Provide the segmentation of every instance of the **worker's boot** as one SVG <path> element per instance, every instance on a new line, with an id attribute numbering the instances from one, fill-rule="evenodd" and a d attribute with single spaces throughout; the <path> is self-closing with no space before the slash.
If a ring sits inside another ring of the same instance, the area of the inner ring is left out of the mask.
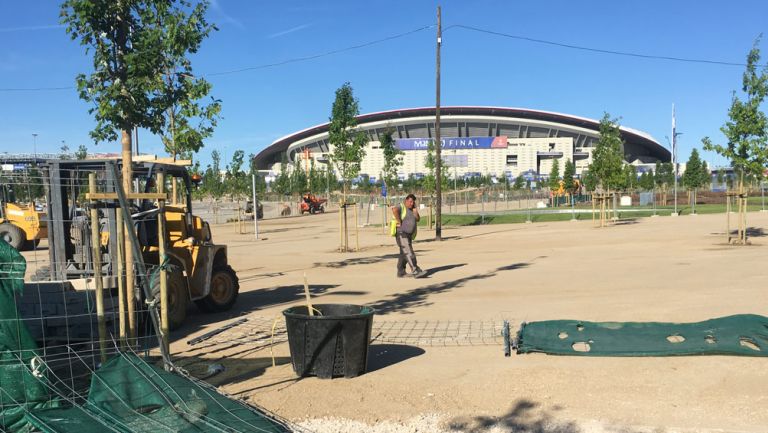
<path id="1" fill-rule="evenodd" d="M 426 276 L 427 274 L 426 272 L 421 269 L 422 268 L 417 267 L 413 272 L 411 275 L 415 278 L 422 278 Z"/>

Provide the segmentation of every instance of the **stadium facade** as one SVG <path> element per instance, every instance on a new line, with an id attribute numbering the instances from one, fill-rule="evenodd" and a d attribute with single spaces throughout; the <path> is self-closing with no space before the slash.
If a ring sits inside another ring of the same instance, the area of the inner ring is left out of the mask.
<path id="1" fill-rule="evenodd" d="M 521 175 L 527 177 L 548 176 L 554 161 L 558 161 L 561 173 L 566 159 L 576 162 L 576 174 L 581 174 L 592 161 L 592 153 L 599 138 L 599 121 L 560 113 L 515 108 L 465 106 L 441 107 L 441 135 L 444 161 L 450 176 L 488 175 L 514 177 Z M 380 136 L 391 127 L 396 144 L 405 153 L 398 177 L 421 176 L 429 170 L 424 166 L 428 142 L 434 138 L 435 107 L 402 109 L 366 114 L 358 116 L 358 129 L 369 137 L 366 154 L 361 166 L 361 173 L 373 178 L 379 178 L 384 162 L 383 153 L 380 146 Z M 255 157 L 257 168 L 278 173 L 285 154 L 290 162 L 312 159 L 321 166 L 326 163 L 333 149 L 329 142 L 329 124 L 325 123 L 279 138 Z M 625 162 L 644 168 L 657 162 L 669 162 L 671 153 L 647 133 L 621 126 Z"/>

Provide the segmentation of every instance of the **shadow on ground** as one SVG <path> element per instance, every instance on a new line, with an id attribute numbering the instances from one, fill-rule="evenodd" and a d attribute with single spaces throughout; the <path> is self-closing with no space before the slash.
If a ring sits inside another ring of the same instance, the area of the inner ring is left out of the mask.
<path id="1" fill-rule="evenodd" d="M 425 275 L 421 278 L 426 278 L 431 276 L 437 273 L 448 270 L 464 266 L 466 266 L 466 262 L 461 264 L 457 264 L 447 265 L 436 267 L 430 268 L 425 270 Z"/>
<path id="2" fill-rule="evenodd" d="M 268 368 L 272 367 L 272 358 L 268 356 L 256 358 L 236 358 L 227 356 L 214 359 L 193 357 L 183 357 L 176 359 L 176 365 L 184 369 L 194 377 L 205 381 L 217 387 L 233 383 L 244 382 L 263 375 Z M 278 366 L 292 363 L 290 357 L 275 357 L 275 365 Z"/>
<path id="3" fill-rule="evenodd" d="M 373 372 L 421 355 L 425 353 L 423 349 L 415 346 L 392 344 L 375 344 L 370 346 L 369 351 L 367 372 Z"/>
<path id="4" fill-rule="evenodd" d="M 397 259 L 399 254 L 386 254 L 382 255 L 354 258 L 339 261 L 329 262 L 318 262 L 313 264 L 313 267 L 324 267 L 336 269 L 340 268 L 344 268 L 349 266 L 373 264 L 392 259 Z"/>
<path id="5" fill-rule="evenodd" d="M 555 420 L 550 411 L 539 409 L 540 404 L 522 398 L 516 402 L 509 412 L 499 417 L 483 416 L 454 418 L 446 426 L 452 430 L 468 433 L 482 433 L 493 428 L 497 428 L 507 431 L 519 433 L 577 433 L 581 431 L 573 422 L 564 422 Z"/>
<path id="6" fill-rule="evenodd" d="M 396 311 L 402 313 L 414 313 L 409 309 L 431 305 L 427 300 L 428 296 L 449 291 L 456 288 L 464 286 L 468 282 L 490 278 L 496 276 L 499 272 L 515 270 L 528 267 L 530 263 L 517 263 L 500 267 L 488 272 L 471 275 L 458 279 L 429 285 L 410 290 L 409 291 L 392 295 L 387 299 L 377 301 L 368 305 L 374 308 L 378 314 L 384 314 Z"/>
<path id="7" fill-rule="evenodd" d="M 575 422 L 555 418 L 554 413 L 563 408 L 554 405 L 550 410 L 542 408 L 540 404 L 526 399 L 518 399 L 508 412 L 498 417 L 487 416 L 459 417 L 452 419 L 446 426 L 449 430 L 464 433 L 484 433 L 491 429 L 507 432 L 524 433 L 580 433 L 584 432 Z M 623 427 L 614 426 L 608 431 L 624 433 L 638 433 L 638 430 L 628 427 Z M 664 433 L 663 429 L 655 429 L 655 433 Z"/>

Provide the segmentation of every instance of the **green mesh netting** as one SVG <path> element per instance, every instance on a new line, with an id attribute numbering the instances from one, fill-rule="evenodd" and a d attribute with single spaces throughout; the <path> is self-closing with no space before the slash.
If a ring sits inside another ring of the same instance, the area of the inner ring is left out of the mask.
<path id="1" fill-rule="evenodd" d="M 518 335 L 518 353 L 538 352 L 561 355 L 602 356 L 655 356 L 712 355 L 768 356 L 768 318 L 760 315 L 743 314 L 730 316 L 692 323 L 634 322 L 592 322 L 569 320 L 558 320 L 534 322 L 523 325 Z"/>
<path id="2" fill-rule="evenodd" d="M 21 296 L 24 288 L 23 278 L 26 270 L 26 262 L 22 255 L 7 243 L 0 239 L 0 431 L 26 432 L 31 430 L 31 426 L 24 420 L 24 413 L 30 409 L 48 407 L 54 405 L 50 398 L 42 365 L 38 356 L 36 343 L 20 319 L 16 307 L 15 296 Z"/>
<path id="3" fill-rule="evenodd" d="M 19 317 L 15 300 L 24 290 L 23 278 L 26 270 L 26 263 L 23 257 L 5 242 L 0 239 L 0 431 L 16 433 L 40 432 L 49 433 L 95 433 L 110 432 L 151 433 L 168 431 L 181 433 L 204 432 L 256 432 L 279 433 L 290 431 L 287 427 L 260 410 L 222 395 L 209 386 L 178 374 L 152 366 L 133 354 L 119 353 L 91 374 L 91 382 L 87 396 L 49 392 L 59 385 L 68 390 L 68 384 L 52 383 L 48 381 L 44 362 L 38 355 L 36 343 Z"/>
<path id="4" fill-rule="evenodd" d="M 168 372 L 148 364 L 134 355 L 122 354 L 110 360 L 93 374 L 87 402 L 78 407 L 37 410 L 28 414 L 26 419 L 43 432 L 99 433 L 109 431 L 140 433 L 150 433 L 166 431 L 177 432 L 268 432 L 272 433 L 289 432 L 287 428 L 251 407 L 223 396 L 211 388 L 196 383 L 182 376 Z"/>

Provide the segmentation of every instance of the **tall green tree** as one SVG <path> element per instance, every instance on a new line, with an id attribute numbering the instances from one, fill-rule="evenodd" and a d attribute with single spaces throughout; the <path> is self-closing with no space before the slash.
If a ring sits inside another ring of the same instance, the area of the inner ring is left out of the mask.
<path id="1" fill-rule="evenodd" d="M 760 176 L 768 163 L 768 119 L 765 113 L 760 109 L 768 92 L 768 67 L 758 71 L 760 59 L 759 38 L 754 44 L 747 56 L 747 64 L 742 79 L 742 89 L 745 99 L 741 100 L 734 91 L 728 115 L 729 119 L 720 129 L 728 143 L 724 145 L 714 143 L 708 136 L 702 139 L 705 150 L 714 151 L 730 160 L 733 167 L 738 174 L 738 193 L 745 194 L 745 180 L 750 176 Z M 746 198 L 742 198 L 742 204 L 739 208 L 738 243 L 746 244 Z"/>
<path id="2" fill-rule="evenodd" d="M 382 173 L 382 178 L 388 187 L 392 188 L 397 185 L 398 177 L 398 170 L 402 165 L 404 152 L 397 148 L 395 141 L 393 138 L 394 128 L 388 126 L 380 137 L 380 143 L 383 154 L 384 162 Z"/>
<path id="3" fill-rule="evenodd" d="M 575 188 L 576 182 L 575 176 L 576 172 L 575 163 L 569 159 L 566 159 L 564 166 L 563 175 L 564 188 L 570 195 Z"/>
<path id="4" fill-rule="evenodd" d="M 682 184 L 688 189 L 692 207 L 692 212 L 695 213 L 696 195 L 697 191 L 704 183 L 705 179 L 703 169 L 703 163 L 696 148 L 694 148 L 691 153 L 689 158 L 686 164 L 686 168 L 682 176 Z"/>
<path id="5" fill-rule="evenodd" d="M 131 133 L 136 126 L 162 136 L 168 129 L 168 114 L 175 109 L 181 126 L 190 113 L 194 118 L 195 110 L 191 107 L 211 89 L 203 80 L 193 78 L 189 56 L 197 52 L 202 41 L 214 28 L 205 18 L 208 1 L 200 1 L 194 5 L 188 0 L 64 0 L 60 12 L 61 20 L 71 38 L 78 41 L 92 57 L 93 70 L 89 75 L 78 74 L 76 81 L 80 98 L 92 104 L 89 112 L 94 115 L 97 124 L 90 134 L 95 142 L 114 141 L 120 136 L 123 158 L 126 162 L 131 160 Z M 130 187 L 130 164 L 124 164 L 123 181 L 126 188 Z M 164 77 L 172 79 L 177 85 L 169 85 Z"/>
<path id="6" fill-rule="evenodd" d="M 340 88 L 336 90 L 329 127 L 329 143 L 333 146 L 332 159 L 338 170 L 343 182 L 343 200 L 346 201 L 346 195 L 351 181 L 359 175 L 361 162 L 365 155 L 365 146 L 367 142 L 367 136 L 362 132 L 356 131 L 357 123 L 356 117 L 359 113 L 359 101 L 354 97 L 353 90 L 349 82 L 345 82 Z"/>
<path id="7" fill-rule="evenodd" d="M 600 122 L 599 127 L 599 139 L 592 155 L 593 160 L 589 167 L 589 172 L 593 173 L 598 183 L 598 187 L 602 188 L 604 192 L 610 192 L 619 188 L 624 183 L 623 158 L 623 147 L 624 145 L 619 128 L 618 119 L 612 119 L 608 113 L 606 112 Z"/>
<path id="8" fill-rule="evenodd" d="M 552 159 L 552 166 L 549 174 L 548 183 L 549 188 L 552 192 L 556 192 L 559 188 L 560 175 L 559 166 L 559 161 L 556 159 Z"/>

